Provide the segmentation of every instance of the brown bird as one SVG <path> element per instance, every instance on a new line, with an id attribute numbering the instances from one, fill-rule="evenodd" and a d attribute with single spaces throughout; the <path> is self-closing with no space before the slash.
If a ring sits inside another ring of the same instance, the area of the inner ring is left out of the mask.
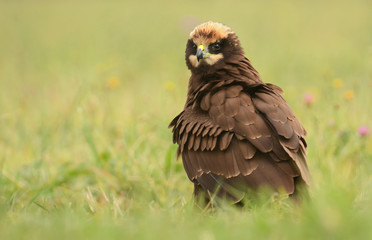
<path id="1" fill-rule="evenodd" d="M 182 155 L 183 165 L 188 177 L 194 184 L 194 196 L 203 194 L 209 201 L 212 196 L 226 197 L 231 199 L 235 202 L 240 202 L 248 192 L 255 192 L 262 187 L 269 188 L 276 192 L 283 192 L 294 197 L 302 185 L 307 186 L 310 180 L 306 159 L 306 151 L 307 145 L 305 140 L 306 132 L 286 102 L 281 95 L 282 91 L 280 87 L 262 81 L 258 73 L 245 56 L 236 34 L 227 26 L 214 22 L 207 22 L 196 27 L 190 34 L 186 47 L 186 63 L 191 72 L 186 103 L 183 111 L 173 119 L 169 126 L 173 128 L 173 142 L 178 144 L 178 156 Z"/>

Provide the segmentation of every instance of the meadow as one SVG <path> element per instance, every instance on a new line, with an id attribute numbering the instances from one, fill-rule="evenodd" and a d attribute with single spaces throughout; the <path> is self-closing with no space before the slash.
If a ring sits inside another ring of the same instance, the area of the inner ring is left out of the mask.
<path id="1" fill-rule="evenodd" d="M 275 0 L 265 1 L 143 1 L 69 1 L 20 1 L 0 0 L 0 239 L 239 239 L 372 239 L 372 136 L 367 132 L 372 126 L 372 2 L 367 0 L 313 1 Z M 198 24 L 209 20 L 218 21 L 230 26 L 239 37 L 246 54 L 265 81 L 281 86 L 285 92 L 284 96 L 308 132 L 308 160 L 314 183 L 310 189 L 311 201 L 298 206 L 285 199 L 265 198 L 241 210 L 227 204 L 218 209 L 203 209 L 193 206 L 192 185 L 187 178 L 180 160 L 176 160 L 176 150 L 168 124 L 182 109 L 185 101 L 189 73 L 184 62 L 184 51 L 189 32 Z"/>

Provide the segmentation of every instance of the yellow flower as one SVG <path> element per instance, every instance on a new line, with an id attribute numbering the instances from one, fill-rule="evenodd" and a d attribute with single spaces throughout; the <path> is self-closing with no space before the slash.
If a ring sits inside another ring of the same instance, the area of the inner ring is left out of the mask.
<path id="1" fill-rule="evenodd" d="M 108 79 L 107 82 L 107 86 L 108 88 L 113 89 L 117 88 L 120 84 L 120 82 L 118 78 L 116 77 L 112 77 Z"/>
<path id="2" fill-rule="evenodd" d="M 343 81 L 339 78 L 335 78 L 333 81 L 333 87 L 336 88 L 341 88 L 343 85 Z"/>
<path id="3" fill-rule="evenodd" d="M 175 85 L 173 81 L 168 81 L 165 83 L 165 87 L 166 91 L 170 92 L 174 90 L 175 89 Z"/>
<path id="4" fill-rule="evenodd" d="M 347 90 L 344 95 L 345 99 L 348 100 L 352 100 L 354 97 L 354 92 L 351 90 Z"/>

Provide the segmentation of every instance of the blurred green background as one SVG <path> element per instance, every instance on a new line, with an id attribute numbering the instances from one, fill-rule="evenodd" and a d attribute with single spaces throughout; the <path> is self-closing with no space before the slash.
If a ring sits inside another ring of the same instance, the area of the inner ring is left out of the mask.
<path id="1" fill-rule="evenodd" d="M 372 237 L 372 137 L 360 126 L 372 127 L 372 2 L 368 0 L 312 1 L 293 0 L 269 1 L 118 1 L 20 1 L 0 0 L 0 239 L 144 239 L 225 239 L 257 237 L 263 239 L 366 239 Z M 312 201 L 300 207 L 291 205 L 286 199 L 265 199 L 242 210 L 225 206 L 216 211 L 194 208 L 192 201 L 192 185 L 187 178 L 180 161 L 176 161 L 176 146 L 172 145 L 170 131 L 167 127 L 172 118 L 182 110 L 185 99 L 189 74 L 184 61 L 184 51 L 189 32 L 197 25 L 208 20 L 218 21 L 230 26 L 239 37 L 246 54 L 265 81 L 281 86 L 285 92 L 284 96 L 309 133 L 308 163 L 315 181 L 311 189 Z"/>

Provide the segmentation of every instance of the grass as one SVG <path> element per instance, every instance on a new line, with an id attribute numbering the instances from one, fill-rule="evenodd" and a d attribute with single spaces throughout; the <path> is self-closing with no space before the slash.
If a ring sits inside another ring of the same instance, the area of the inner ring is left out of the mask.
<path id="1" fill-rule="evenodd" d="M 372 127 L 372 27 L 371 2 L 362 0 L 350 1 L 220 1 L 206 2 L 194 1 L 130 2 L 108 1 L 4 1 L 0 1 L 0 152 L 0 239 L 218 239 L 249 238 L 272 239 L 367 239 L 372 237 L 372 138 L 359 136 L 356 129 L 363 124 Z M 183 108 L 189 74 L 184 63 L 184 50 L 188 34 L 195 25 L 208 20 L 220 21 L 233 28 L 239 37 L 247 55 L 266 81 L 279 85 L 285 90 L 285 97 L 309 133 L 309 165 L 314 181 L 311 191 L 312 201 L 298 208 L 285 199 L 265 198 L 243 210 L 225 206 L 217 211 L 205 211 L 192 206 L 192 185 L 187 178 L 180 161 L 176 161 L 176 146 L 172 145 L 168 123 Z M 305 92 L 314 95 L 314 102 L 307 106 L 302 99 Z M 342 86 L 335 88 L 332 81 L 337 78 L 342 79 Z M 345 98 L 345 91 L 352 91 L 354 95 L 350 100 Z"/>

